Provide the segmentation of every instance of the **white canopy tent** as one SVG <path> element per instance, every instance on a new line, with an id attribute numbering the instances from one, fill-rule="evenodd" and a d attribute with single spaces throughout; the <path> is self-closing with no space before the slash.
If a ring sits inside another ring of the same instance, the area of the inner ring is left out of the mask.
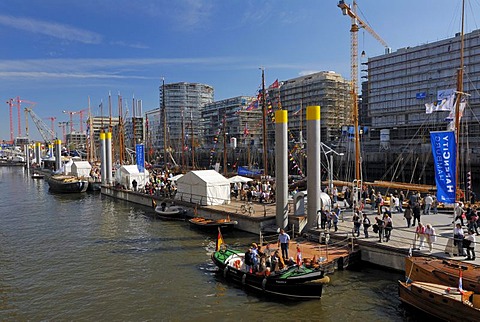
<path id="1" fill-rule="evenodd" d="M 149 172 L 145 168 L 144 173 L 140 173 L 136 165 L 124 165 L 115 171 L 115 182 L 126 187 L 128 189 L 132 189 L 133 186 L 132 183 L 134 179 L 137 183 L 137 189 L 143 188 L 149 180 Z"/>
<path id="2" fill-rule="evenodd" d="M 178 174 L 174 176 L 167 179 L 167 180 L 175 182 L 176 181 L 180 178 L 184 176 L 183 174 Z"/>
<path id="3" fill-rule="evenodd" d="M 71 174 L 78 177 L 89 177 L 92 167 L 88 161 L 74 161 L 72 165 L 71 166 Z"/>
<path id="4" fill-rule="evenodd" d="M 224 176 L 213 170 L 200 170 L 198 171 L 192 171 L 186 174 L 177 180 L 177 191 L 174 199 L 196 203 L 200 205 L 215 205 L 230 204 L 230 182 Z"/>
<path id="5" fill-rule="evenodd" d="M 228 179 L 230 183 L 246 183 L 252 181 L 253 181 L 253 179 L 245 177 L 238 175 L 235 176 Z"/>

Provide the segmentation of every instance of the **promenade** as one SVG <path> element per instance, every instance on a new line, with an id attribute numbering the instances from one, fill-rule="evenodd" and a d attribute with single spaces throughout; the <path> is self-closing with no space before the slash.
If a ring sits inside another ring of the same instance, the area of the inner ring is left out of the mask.
<path id="1" fill-rule="evenodd" d="M 452 222 L 454 217 L 452 210 L 444 210 L 436 214 L 422 215 L 421 218 L 422 225 L 431 224 L 435 230 L 437 237 L 430 254 L 426 240 L 423 250 L 412 250 L 413 254 L 419 256 L 431 256 L 459 260 L 465 260 L 466 256 L 453 256 L 452 252 L 456 253 L 456 246 L 453 246 L 453 233 L 454 225 Z M 369 229 L 369 238 L 364 238 L 363 226 L 360 227 L 360 237 L 356 238 L 359 243 L 371 246 L 386 247 L 402 250 L 408 253 L 409 249 L 413 247 L 416 226 L 407 228 L 407 224 L 402 213 L 392 212 L 393 228 L 389 242 L 379 242 L 379 236 L 373 232 L 372 226 Z M 353 214 L 352 209 L 343 209 L 339 222 L 337 234 L 352 234 L 353 225 L 352 218 Z M 372 210 L 370 205 L 367 205 L 364 210 L 373 225 L 377 214 L 377 210 Z M 474 263 L 480 265 L 479 250 L 480 236 L 476 236 L 476 261 L 467 261 L 465 262 Z M 465 235 L 467 232 L 466 227 L 464 227 Z M 339 205 L 343 205 L 342 201 Z"/>

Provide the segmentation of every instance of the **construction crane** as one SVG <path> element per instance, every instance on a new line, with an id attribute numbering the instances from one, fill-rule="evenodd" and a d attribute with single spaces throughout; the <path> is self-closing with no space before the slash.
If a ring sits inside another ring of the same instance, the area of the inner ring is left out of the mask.
<path id="1" fill-rule="evenodd" d="M 21 104 L 24 103 L 30 104 L 30 106 L 25 107 L 31 109 L 38 103 L 23 99 L 17 96 L 16 99 L 17 103 L 18 117 L 18 135 L 20 138 L 21 134 L 21 123 L 20 116 Z M 28 139 L 29 135 L 28 130 L 28 126 L 26 123 L 26 136 Z"/>
<path id="2" fill-rule="evenodd" d="M 343 15 L 348 15 L 351 19 L 351 27 L 350 31 L 351 35 L 351 92 L 353 108 L 352 109 L 352 114 L 354 127 L 355 143 L 355 174 L 354 189 L 356 190 L 361 189 L 362 182 L 361 171 L 360 148 L 358 109 L 358 97 L 357 93 L 358 71 L 358 32 L 360 28 L 364 28 L 388 50 L 388 45 L 368 24 L 358 17 L 356 1 L 354 0 L 351 7 L 342 0 L 337 5 L 342 11 Z M 358 192 L 354 190 L 354 204 L 358 196 Z"/>
<path id="3" fill-rule="evenodd" d="M 66 127 L 68 126 L 69 122 L 63 121 L 58 123 L 59 127 L 63 128 L 62 129 L 62 138 L 65 143 L 66 141 Z"/>
<path id="4" fill-rule="evenodd" d="M 55 139 L 55 134 L 43 120 L 30 108 L 24 108 L 26 119 L 27 121 L 28 119 L 27 115 L 30 114 L 30 115 L 45 143 L 47 144 L 52 142 L 51 138 Z M 27 123 L 27 127 L 28 129 L 28 125 Z"/>
<path id="5" fill-rule="evenodd" d="M 73 115 L 77 114 L 77 112 L 75 111 L 69 111 L 63 110 L 62 112 L 65 114 L 69 114 L 70 118 L 70 134 L 74 132 L 73 123 Z"/>
<path id="6" fill-rule="evenodd" d="M 13 120 L 12 109 L 13 111 L 13 104 L 14 100 L 13 99 L 9 99 L 9 100 L 5 102 L 9 105 L 9 109 L 10 127 L 10 143 L 13 144 L 14 140 Z"/>
<path id="7" fill-rule="evenodd" d="M 54 127 L 54 123 L 57 118 L 55 117 L 48 117 L 44 118 L 47 119 L 51 121 L 51 128 L 52 132 L 55 132 Z M 55 138 L 55 136 L 52 136 L 52 140 L 56 139 Z"/>
<path id="8" fill-rule="evenodd" d="M 84 113 L 88 111 L 88 108 L 84 109 L 76 112 L 76 114 L 79 114 L 80 122 L 80 133 L 83 133 L 83 119 Z"/>

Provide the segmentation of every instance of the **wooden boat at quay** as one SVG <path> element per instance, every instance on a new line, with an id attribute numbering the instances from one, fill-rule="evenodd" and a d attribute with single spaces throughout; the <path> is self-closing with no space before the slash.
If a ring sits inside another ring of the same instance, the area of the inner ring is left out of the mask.
<path id="1" fill-rule="evenodd" d="M 212 254 L 211 258 L 215 265 L 219 268 L 219 272 L 224 278 L 250 290 L 273 297 L 300 300 L 320 299 L 322 294 L 323 284 L 328 283 L 329 278 L 324 275 L 324 270 L 319 267 L 309 267 L 293 265 L 286 268 L 278 272 L 272 272 L 268 274 L 253 273 L 246 270 L 244 262 L 244 253 L 230 249 L 220 249 Z"/>
<path id="2" fill-rule="evenodd" d="M 87 179 L 79 177 L 66 175 L 54 175 L 46 178 L 46 180 L 49 185 L 51 191 L 61 193 L 81 193 L 86 191 L 89 183 Z"/>
<path id="3" fill-rule="evenodd" d="M 188 220 L 192 227 L 206 231 L 211 232 L 217 232 L 219 227 L 223 231 L 229 231 L 233 230 L 238 223 L 237 221 L 232 221 L 229 217 L 225 219 L 219 219 L 215 220 L 211 219 L 207 219 L 202 217 L 195 217 Z"/>
<path id="4" fill-rule="evenodd" d="M 405 262 L 405 273 L 408 279 L 412 281 L 426 282 L 447 285 L 454 285 L 458 283 L 459 269 L 462 269 L 463 278 L 463 288 L 466 290 L 473 291 L 478 294 L 480 294 L 480 266 L 470 263 L 466 263 L 453 260 L 441 259 L 426 257 L 406 257 Z"/>
<path id="5" fill-rule="evenodd" d="M 447 321 L 480 321 L 480 294 L 469 291 L 464 291 L 455 287 L 451 287 L 440 284 L 429 283 L 425 282 L 411 282 L 411 283 L 399 281 L 399 296 L 401 301 L 406 304 L 410 305 L 431 315 Z"/>

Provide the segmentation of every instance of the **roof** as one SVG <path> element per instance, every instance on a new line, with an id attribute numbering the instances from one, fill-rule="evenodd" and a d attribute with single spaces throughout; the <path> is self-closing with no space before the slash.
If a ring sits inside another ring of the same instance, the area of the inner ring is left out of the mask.
<path id="1" fill-rule="evenodd" d="M 75 166 L 77 170 L 78 169 L 91 169 L 92 167 L 88 161 L 74 161 L 72 165 L 72 167 Z"/>
<path id="2" fill-rule="evenodd" d="M 177 180 L 178 183 L 190 183 L 199 181 L 199 180 L 209 184 L 230 185 L 230 183 L 227 178 L 220 174 L 214 170 L 197 170 L 195 171 L 191 171 L 186 174 L 182 177 Z"/>

